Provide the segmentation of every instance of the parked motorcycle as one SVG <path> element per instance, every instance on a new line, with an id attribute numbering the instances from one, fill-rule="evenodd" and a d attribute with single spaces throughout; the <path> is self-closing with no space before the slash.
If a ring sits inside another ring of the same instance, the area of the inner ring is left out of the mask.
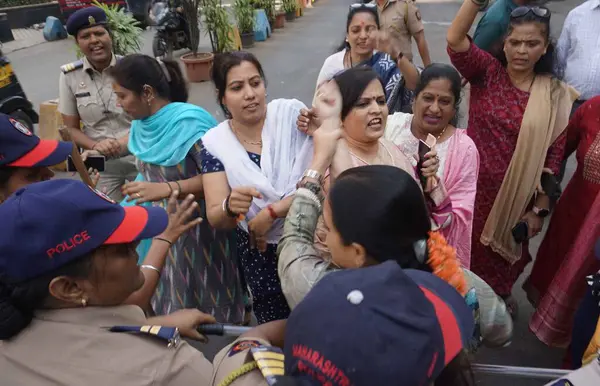
<path id="1" fill-rule="evenodd" d="M 189 34 L 185 19 L 181 13 L 167 1 L 156 1 L 151 8 L 149 18 L 156 27 L 156 33 L 153 39 L 153 53 L 155 57 L 164 57 L 169 59 L 173 57 L 173 51 L 185 48 L 189 48 L 190 44 Z"/>

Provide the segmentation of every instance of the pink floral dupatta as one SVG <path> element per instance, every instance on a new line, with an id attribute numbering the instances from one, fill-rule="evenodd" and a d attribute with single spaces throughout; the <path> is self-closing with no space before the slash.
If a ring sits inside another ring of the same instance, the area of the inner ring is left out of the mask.
<path id="1" fill-rule="evenodd" d="M 452 219 L 450 225 L 442 229 L 442 232 L 447 239 L 449 244 L 456 248 L 458 257 L 465 268 L 470 268 L 473 214 L 479 168 L 479 154 L 474 143 L 463 129 L 456 129 L 454 135 L 448 140 L 450 141 L 444 168 L 444 184 L 452 204 Z"/>

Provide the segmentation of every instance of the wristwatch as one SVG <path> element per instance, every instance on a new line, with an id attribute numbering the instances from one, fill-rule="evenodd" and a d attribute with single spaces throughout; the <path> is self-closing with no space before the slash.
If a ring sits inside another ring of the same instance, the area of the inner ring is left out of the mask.
<path id="1" fill-rule="evenodd" d="M 536 207 L 538 206 L 533 206 L 532 210 L 538 217 L 543 218 L 547 217 L 550 213 L 549 209 L 541 208 Z"/>

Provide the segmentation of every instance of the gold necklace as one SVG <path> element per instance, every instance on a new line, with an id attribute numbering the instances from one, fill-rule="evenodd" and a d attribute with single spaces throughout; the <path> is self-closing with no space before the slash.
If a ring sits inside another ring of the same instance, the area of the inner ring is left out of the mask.
<path id="1" fill-rule="evenodd" d="M 448 126 L 447 124 L 442 131 L 436 138 L 438 140 L 442 137 L 446 130 Z"/>
<path id="2" fill-rule="evenodd" d="M 239 139 L 243 140 L 241 141 L 249 145 L 260 146 L 262 147 L 262 140 L 256 141 L 251 141 L 247 140 L 240 136 L 240 135 L 233 125 L 233 120 L 229 119 L 229 124 L 232 130 L 238 139 Z"/>

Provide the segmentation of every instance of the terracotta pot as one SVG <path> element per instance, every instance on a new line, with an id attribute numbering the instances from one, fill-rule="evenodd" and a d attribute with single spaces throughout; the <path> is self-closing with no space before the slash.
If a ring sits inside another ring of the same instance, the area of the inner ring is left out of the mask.
<path id="1" fill-rule="evenodd" d="M 285 19 L 286 15 L 283 13 L 279 13 L 281 14 L 277 14 L 275 20 L 273 28 L 277 29 L 282 28 L 284 28 L 285 23 Z"/>
<path id="2" fill-rule="evenodd" d="M 206 81 L 210 80 L 210 71 L 213 63 L 214 55 L 211 53 L 197 53 L 194 57 L 194 53 L 189 53 L 182 56 L 181 59 L 185 66 L 188 80 L 191 82 L 199 82 Z"/>

